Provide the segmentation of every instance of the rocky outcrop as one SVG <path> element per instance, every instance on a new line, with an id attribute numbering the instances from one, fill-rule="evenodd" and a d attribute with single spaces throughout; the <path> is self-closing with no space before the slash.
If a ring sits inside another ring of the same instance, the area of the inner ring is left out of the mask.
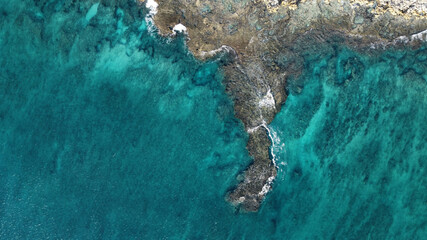
<path id="1" fill-rule="evenodd" d="M 285 88 L 292 91 L 301 91 L 298 82 L 287 82 L 290 76 L 298 75 L 303 66 L 303 53 L 305 48 L 321 43 L 333 41 L 345 41 L 349 47 L 369 49 L 382 48 L 389 45 L 426 40 L 427 18 L 427 0 L 420 0 L 412 3 L 402 0 L 389 1 L 383 0 L 270 0 L 215 1 L 157 0 L 158 6 L 153 0 L 138 0 L 142 3 L 156 8 L 151 17 L 162 35 L 173 35 L 175 25 L 185 26 L 188 48 L 196 57 L 202 60 L 215 56 L 220 52 L 228 52 L 231 60 L 225 62 L 223 68 L 226 75 L 224 82 L 228 94 L 234 101 L 235 116 L 243 122 L 249 136 L 247 148 L 254 161 L 244 173 L 244 180 L 226 197 L 229 201 L 247 211 L 257 211 L 262 201 L 269 190 L 277 173 L 275 164 L 269 149 L 271 142 L 268 125 L 279 111 L 287 96 Z"/>

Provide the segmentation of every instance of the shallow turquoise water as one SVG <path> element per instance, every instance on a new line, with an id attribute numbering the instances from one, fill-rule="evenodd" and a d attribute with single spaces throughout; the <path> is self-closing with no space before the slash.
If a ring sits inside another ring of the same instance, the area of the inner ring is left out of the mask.
<path id="1" fill-rule="evenodd" d="M 276 184 L 276 188 L 270 198 L 272 209 L 278 212 L 278 231 L 293 239 L 425 239 L 427 235 L 427 174 L 426 170 L 427 148 L 427 79 L 426 48 L 415 50 L 397 50 L 369 55 L 361 55 L 339 46 L 324 46 L 321 54 L 312 52 L 306 55 L 306 69 L 299 82 L 306 83 L 301 94 L 291 94 L 282 111 L 271 124 L 284 145 L 277 144 L 278 156 L 287 163 L 286 172 Z"/>
<path id="2" fill-rule="evenodd" d="M 425 239 L 427 235 L 427 177 L 425 162 L 427 155 L 427 83 L 426 50 L 391 51 L 374 55 L 359 55 L 341 46 L 319 46 L 323 51 L 306 52 L 306 69 L 298 80 L 302 92 L 291 86 L 289 99 L 270 127 L 276 135 L 273 150 L 279 158 L 279 176 L 258 213 L 238 214 L 224 199 L 226 192 L 236 185 L 236 175 L 251 162 L 245 148 L 247 136 L 240 122 L 234 118 L 232 104 L 225 94 L 218 62 L 199 63 L 188 54 L 182 38 L 169 42 L 149 34 L 143 20 L 137 27 L 137 35 L 128 35 L 123 42 L 115 31 L 108 41 L 97 42 L 89 37 L 101 35 L 102 14 L 93 18 L 97 22 L 80 31 L 68 42 L 67 21 L 57 16 L 39 21 L 30 7 L 15 3 L 3 3 L 0 43 L 0 239 L 332 239 Z"/>

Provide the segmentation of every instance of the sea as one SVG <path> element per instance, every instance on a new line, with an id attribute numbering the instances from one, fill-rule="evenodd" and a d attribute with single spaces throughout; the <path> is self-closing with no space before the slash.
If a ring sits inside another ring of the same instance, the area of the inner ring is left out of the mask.
<path id="1" fill-rule="evenodd" d="M 238 176 L 252 163 L 245 146 L 249 136 L 241 123 L 234 115 L 232 98 L 226 94 L 222 81 L 225 77 L 218 58 L 202 62 L 194 58 L 185 45 L 185 33 L 170 38 L 158 35 L 147 17 L 148 10 L 142 9 L 131 22 L 126 16 L 132 4 L 125 2 L 112 12 L 108 2 L 90 4 L 78 1 L 49 0 L 44 1 L 0 0 L 0 239 L 248 239 L 427 239 L 427 46 L 391 48 L 364 53 L 339 43 L 319 45 L 304 53 L 304 71 L 292 80 L 299 83 L 286 89 L 290 95 L 269 127 L 272 134 L 272 151 L 277 159 L 278 175 L 258 212 L 243 213 L 226 201 L 226 194 L 238 184 Z"/>

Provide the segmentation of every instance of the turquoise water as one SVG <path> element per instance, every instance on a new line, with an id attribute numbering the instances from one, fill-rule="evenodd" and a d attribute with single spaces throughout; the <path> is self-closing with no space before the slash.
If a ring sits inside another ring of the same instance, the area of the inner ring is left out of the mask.
<path id="1" fill-rule="evenodd" d="M 2 3 L 0 45 L 0 239 L 305 239 L 425 239 L 427 235 L 427 177 L 425 162 L 427 155 L 427 100 L 426 49 L 393 51 L 372 55 L 360 55 L 340 46 L 321 46 L 323 51 L 307 52 L 305 70 L 298 80 L 302 91 L 291 85 L 289 99 L 270 127 L 275 134 L 273 151 L 278 155 L 279 174 L 270 193 L 258 213 L 240 214 L 224 200 L 226 193 L 236 185 L 236 177 L 251 161 L 245 149 L 247 136 L 242 125 L 233 115 L 232 103 L 224 92 L 219 60 L 200 64 L 188 54 L 182 37 L 169 41 L 148 33 L 142 14 L 132 24 L 116 8 L 115 13 L 109 13 L 104 5 L 100 5 L 90 24 L 83 22 L 91 5 L 83 5 L 77 13 L 66 11 L 60 3 L 41 6 L 12 1 Z"/>
<path id="2" fill-rule="evenodd" d="M 270 197 L 271 208 L 278 212 L 278 232 L 293 239 L 426 239 L 427 235 L 427 127 L 426 123 L 427 117 L 427 49 L 390 51 L 369 55 L 361 55 L 339 46 L 322 46 L 322 54 L 311 52 L 306 55 L 305 70 L 299 81 L 305 83 L 301 94 L 291 94 L 282 110 L 271 124 L 284 145 L 277 144 L 278 156 L 287 164 L 286 172 L 276 184 L 276 188 Z"/>

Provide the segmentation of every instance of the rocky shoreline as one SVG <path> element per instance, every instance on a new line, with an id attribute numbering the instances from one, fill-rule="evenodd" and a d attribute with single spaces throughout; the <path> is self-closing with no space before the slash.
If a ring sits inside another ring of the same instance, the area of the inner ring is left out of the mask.
<path id="1" fill-rule="evenodd" d="M 245 211 L 257 211 L 277 174 L 276 166 L 269 150 L 271 143 L 268 126 L 279 111 L 287 96 L 287 91 L 301 91 L 301 83 L 289 81 L 289 77 L 295 77 L 302 71 L 304 58 L 302 54 L 306 48 L 322 43 L 345 42 L 349 47 L 366 51 L 374 51 L 401 44 L 415 44 L 427 40 L 427 0 L 422 0 L 410 4 L 406 1 L 364 0 L 326 0 L 322 1 L 296 0 L 286 0 L 282 1 L 272 0 L 234 1 L 199 1 L 171 0 L 139 1 L 156 12 L 152 16 L 156 26 L 162 35 L 174 35 L 174 26 L 179 24 L 185 27 L 185 32 L 188 36 L 187 42 L 189 49 L 197 58 L 204 60 L 223 51 L 228 52 L 234 57 L 223 66 L 226 78 L 224 82 L 228 94 L 234 101 L 235 116 L 243 122 L 249 136 L 247 148 L 254 161 L 244 173 L 244 179 L 227 197 L 228 201 Z"/>
<path id="2" fill-rule="evenodd" d="M 17 24 L 26 25 L 33 30 L 30 35 L 36 40 L 47 44 L 64 56 L 76 54 L 90 62 L 96 58 L 96 53 L 105 45 L 124 44 L 128 56 L 139 50 L 153 52 L 152 48 L 147 44 L 139 41 L 143 33 L 154 29 L 154 24 L 162 35 L 173 36 L 180 32 L 187 34 L 187 46 L 197 59 L 204 60 L 220 55 L 226 77 L 224 83 L 227 93 L 234 102 L 235 116 L 242 121 L 249 136 L 247 147 L 249 153 L 253 158 L 253 163 L 248 167 L 240 184 L 228 194 L 227 199 L 244 211 L 257 211 L 265 196 L 271 188 L 277 172 L 273 156 L 269 150 L 272 143 L 268 126 L 280 110 L 289 91 L 300 92 L 304 84 L 294 80 L 303 69 L 306 50 L 320 44 L 344 43 L 349 47 L 365 51 L 380 51 L 384 48 L 410 44 L 414 46 L 427 39 L 427 0 L 420 0 L 408 5 L 407 1 L 329 0 L 318 1 L 298 0 L 281 1 L 271 0 L 244 0 L 237 2 L 233 0 L 215 1 L 160 0 L 112 1 L 59 2 L 55 3 L 45 0 L 27 4 L 26 9 L 3 10 L 0 18 L 10 15 L 13 11 L 22 13 L 12 20 Z M 55 25 L 55 32 L 45 27 L 42 23 L 50 21 Z"/>

